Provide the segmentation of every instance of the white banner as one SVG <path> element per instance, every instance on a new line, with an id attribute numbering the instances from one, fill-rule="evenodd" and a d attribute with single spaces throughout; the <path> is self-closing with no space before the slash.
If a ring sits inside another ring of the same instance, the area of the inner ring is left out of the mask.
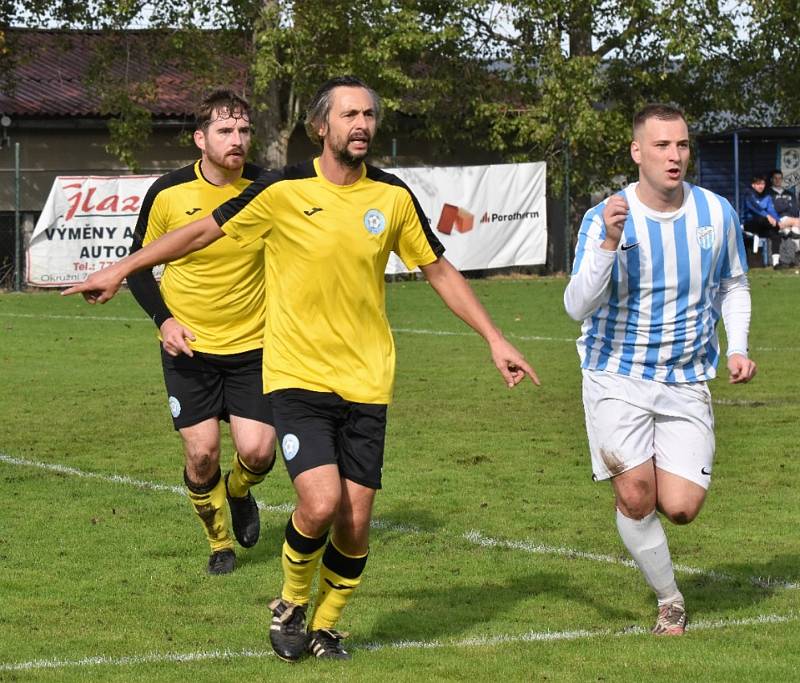
<path id="1" fill-rule="evenodd" d="M 796 145 L 779 145 L 780 169 L 783 175 L 783 187 L 796 193 L 800 187 L 800 147 Z"/>
<path id="2" fill-rule="evenodd" d="M 516 266 L 545 264 L 547 251 L 546 190 L 546 164 L 542 162 L 529 163 L 456 167 L 429 167 L 388 169 L 406 183 L 418 199 L 436 236 L 446 248 L 446 257 L 460 270 L 476 270 Z M 386 273 L 408 272 L 401 260 L 392 253 Z"/>
<path id="3" fill-rule="evenodd" d="M 128 254 L 142 199 L 150 185 L 159 176 L 125 176 L 113 177 L 91 176 L 61 176 L 56 178 L 31 238 L 27 256 L 26 283 L 40 287 L 64 286 L 85 280 L 91 272 L 112 264 Z"/>
<path id="4" fill-rule="evenodd" d="M 517 164 L 457 167 L 430 167 L 391 169 L 414 192 L 431 224 L 431 228 L 446 248 L 446 256 L 460 271 L 545 264 L 547 244 L 545 184 L 546 166 L 544 162 Z M 27 261 L 27 283 L 39 287 L 65 286 L 85 280 L 91 272 L 112 264 L 128 254 L 141 202 L 148 188 L 158 176 L 62 176 L 56 178 L 31 239 Z M 392 253 L 386 271 L 390 274 L 407 272 L 401 260 Z"/>

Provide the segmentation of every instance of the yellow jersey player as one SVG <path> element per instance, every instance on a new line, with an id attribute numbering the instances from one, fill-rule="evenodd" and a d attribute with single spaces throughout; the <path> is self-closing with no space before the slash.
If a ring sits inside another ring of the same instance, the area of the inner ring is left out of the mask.
<path id="1" fill-rule="evenodd" d="M 207 536 L 211 551 L 207 569 L 210 574 L 227 574 L 235 569 L 234 543 L 229 532 L 226 507 L 230 508 L 234 535 L 241 546 L 252 547 L 258 539 L 260 528 L 258 509 L 249 487 L 263 480 L 274 462 L 275 435 L 268 401 L 263 392 L 261 373 L 265 305 L 263 244 L 258 240 L 243 249 L 228 237 L 166 265 L 159 289 L 151 270 L 140 271 L 127 279 L 132 293 L 159 329 L 163 371 L 174 428 L 181 434 L 185 456 L 184 479 L 190 500 Z M 246 188 L 262 170 L 244 162 L 252 139 L 247 102 L 232 91 L 219 89 L 206 96 L 197 111 L 194 140 L 202 155 L 196 163 L 163 175 L 151 187 L 145 197 L 134 234 L 132 251 L 205 215 Z M 229 421 L 235 449 L 231 470 L 222 478 L 220 467 L 220 419 Z"/>
<path id="2" fill-rule="evenodd" d="M 263 238 L 266 248 L 268 307 L 265 331 L 264 391 L 269 392 L 284 459 L 297 495 L 296 507 L 287 524 L 282 552 L 283 584 L 280 596 L 271 603 L 270 641 L 278 657 L 294 662 L 307 652 L 319 658 L 350 659 L 336 626 L 343 609 L 360 582 L 367 561 L 370 520 L 375 493 L 381 486 L 387 406 L 392 395 L 396 354 L 385 310 L 384 273 L 391 250 L 410 268 L 419 267 L 448 307 L 487 340 L 494 363 L 510 388 L 528 376 L 538 384 L 534 370 L 497 329 L 461 274 L 447 260 L 414 195 L 398 178 L 364 163 L 378 126 L 381 105 L 377 94 L 361 81 L 350 76 L 331 79 L 318 90 L 309 107 L 305 124 L 311 138 L 323 147 L 319 158 L 274 172 L 266 172 L 238 197 L 217 208 L 211 216 L 164 237 L 64 293 L 84 292 L 87 301 L 103 303 L 112 296 L 127 273 L 146 266 L 178 258 L 227 234 L 244 246 Z M 305 629 L 313 578 L 319 574 L 314 611 Z"/>

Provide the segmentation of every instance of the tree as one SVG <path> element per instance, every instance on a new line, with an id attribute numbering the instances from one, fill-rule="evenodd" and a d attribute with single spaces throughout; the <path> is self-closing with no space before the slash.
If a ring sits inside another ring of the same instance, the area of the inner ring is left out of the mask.
<path id="1" fill-rule="evenodd" d="M 692 121 L 725 104 L 721 94 L 732 85 L 721 81 L 729 71 L 736 44 L 735 13 L 712 0 L 564 0 L 489 2 L 478 0 L 466 4 L 463 10 L 503 68 L 497 72 L 505 87 L 498 97 L 479 106 L 491 129 L 490 144 L 511 159 L 545 159 L 549 165 L 550 192 L 560 194 L 568 158 L 571 186 L 585 193 L 606 187 L 616 175 L 630 175 L 633 169 L 627 150 L 630 137 L 630 119 L 635 110 L 648 101 L 670 101 L 683 107 Z"/>
<path id="2" fill-rule="evenodd" d="M 146 140 L 150 124 L 149 107 L 154 99 L 159 65 L 173 62 L 197 74 L 197 83 L 222 82 L 218 56 L 230 50 L 242 56 L 248 67 L 247 86 L 262 144 L 258 150 L 261 163 L 275 167 L 286 163 L 289 138 L 301 120 L 304 108 L 317 85 L 332 75 L 355 72 L 373 85 L 383 96 L 390 131 L 397 121 L 396 112 L 418 117 L 441 109 L 465 73 L 478 73 L 466 35 L 451 18 L 450 3 L 427 0 L 233 0 L 187 0 L 171 3 L 99 0 L 76 3 L 71 0 L 35 0 L 25 6 L 27 22 L 97 30 L 105 37 L 104 47 L 98 50 L 90 78 L 93 90 L 101 95 L 102 111 L 110 115 L 110 150 L 134 169 L 137 145 Z M 147 53 L 128 60 L 136 69 L 117 69 L 121 49 L 131 48 L 124 38 L 132 28 L 145 24 L 148 29 Z M 465 100 L 461 99 L 433 124 L 430 137 L 444 147 L 456 143 L 460 137 L 447 135 L 448 123 L 464 115 Z"/>

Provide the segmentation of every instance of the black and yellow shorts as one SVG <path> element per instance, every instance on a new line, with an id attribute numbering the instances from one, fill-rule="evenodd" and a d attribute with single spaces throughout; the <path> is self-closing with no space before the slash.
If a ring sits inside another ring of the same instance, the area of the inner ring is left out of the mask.
<path id="1" fill-rule="evenodd" d="M 342 477 L 369 488 L 380 489 L 385 439 L 387 406 L 383 404 L 367 404 L 348 401 L 334 393 L 316 392 L 303 389 L 281 389 L 269 393 L 275 427 L 287 469 L 292 480 L 303 472 L 325 464 L 337 464 Z"/>
<path id="2" fill-rule="evenodd" d="M 194 425 L 211 418 L 228 420 L 230 415 L 256 420 L 271 425 L 273 421 L 269 398 L 263 393 L 262 370 L 262 350 L 258 349 L 234 354 L 222 355 L 197 352 L 191 357 L 181 354 L 176 357 L 170 356 L 161 348 L 162 363 L 170 410 L 176 430 Z"/>

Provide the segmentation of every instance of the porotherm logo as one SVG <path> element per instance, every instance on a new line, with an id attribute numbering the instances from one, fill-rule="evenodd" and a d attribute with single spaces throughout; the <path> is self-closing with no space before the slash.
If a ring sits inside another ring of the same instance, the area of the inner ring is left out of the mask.
<path id="1" fill-rule="evenodd" d="M 529 219 L 539 218 L 539 211 L 525 211 L 523 212 L 517 211 L 513 213 L 506 214 L 490 212 L 486 211 L 482 216 L 480 222 L 483 223 L 493 223 L 524 220 Z"/>
<path id="2" fill-rule="evenodd" d="M 438 232 L 448 235 L 452 234 L 453 230 L 461 234 L 469 232 L 474 228 L 475 216 L 470 212 L 458 206 L 445 203 L 443 207 L 436 228 Z M 485 211 L 480 219 L 479 224 L 498 223 L 510 221 L 519 221 L 529 219 L 539 218 L 539 211 L 516 211 L 512 213 L 501 213 Z"/>

